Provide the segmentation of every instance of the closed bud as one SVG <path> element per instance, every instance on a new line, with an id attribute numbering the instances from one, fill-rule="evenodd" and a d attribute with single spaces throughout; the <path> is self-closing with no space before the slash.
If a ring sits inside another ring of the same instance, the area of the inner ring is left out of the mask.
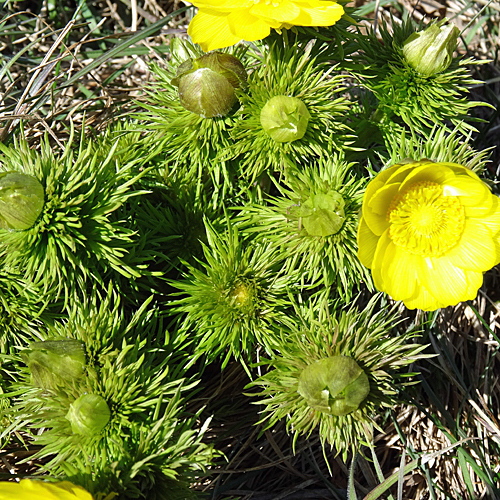
<path id="1" fill-rule="evenodd" d="M 260 118 L 261 124 L 266 133 L 277 142 L 281 143 L 286 142 L 291 142 L 302 138 L 306 132 L 310 114 L 304 103 L 300 99 L 293 97 L 280 95 L 270 98 L 261 110 Z"/>
<path id="2" fill-rule="evenodd" d="M 229 54 L 213 52 L 194 60 L 188 59 L 178 66 L 176 77 L 171 82 L 178 87 L 180 102 L 184 108 L 205 118 L 221 117 L 227 115 L 237 101 L 235 89 L 246 87 L 247 72 L 239 59 Z"/>
<path id="3" fill-rule="evenodd" d="M 86 361 L 85 356 L 85 350 L 83 342 L 69 339 L 63 339 L 65 340 L 33 342 L 29 344 L 29 349 L 22 351 L 21 355 L 24 362 L 27 364 L 32 376 L 33 382 L 36 386 L 46 389 L 53 389 L 63 384 L 70 384 L 79 379 L 83 374 Z"/>
<path id="4" fill-rule="evenodd" d="M 318 411 L 337 416 L 346 415 L 356 410 L 369 394 L 370 388 L 368 377 L 354 359 L 344 356 L 335 356 L 319 360 L 306 367 L 300 374 L 298 384 L 298 393 L 306 400 L 308 405 Z"/>
<path id="5" fill-rule="evenodd" d="M 453 53 L 457 46 L 457 40 L 460 33 L 459 29 L 451 23 L 446 25 L 444 23 L 448 20 L 444 20 L 431 25 L 422 31 L 414 33 L 403 43 L 403 53 L 405 58 L 409 65 L 421 74 L 425 76 L 430 76 L 441 72 L 447 69 L 450 65 L 452 61 Z"/>
<path id="6" fill-rule="evenodd" d="M 186 45 L 184 40 L 180 38 L 172 38 L 170 41 L 170 52 L 173 62 L 179 62 L 184 61 L 190 58 L 191 54 Z"/>
<path id="7" fill-rule="evenodd" d="M 4 229 L 24 230 L 32 227 L 35 223 L 43 209 L 44 203 L 44 189 L 41 183 L 33 176 L 17 172 L 5 172 L 0 174 L 0 227 Z"/>
<path id="8" fill-rule="evenodd" d="M 234 307 L 235 312 L 239 312 L 243 315 L 250 316 L 255 314 L 259 303 L 258 296 L 258 291 L 256 285 L 252 280 L 245 278 L 239 278 L 231 289 L 228 297 L 230 305 Z"/>
<path id="9" fill-rule="evenodd" d="M 309 235 L 326 237 L 337 233 L 341 228 L 345 220 L 345 215 L 344 208 L 345 204 L 343 198 L 338 192 L 332 190 L 325 193 L 312 194 L 308 199 L 299 206 L 291 207 L 289 211 L 290 215 L 300 218 L 302 225 Z"/>
<path id="10" fill-rule="evenodd" d="M 90 437 L 100 433 L 106 426 L 110 420 L 111 414 L 107 402 L 102 396 L 94 394 L 84 394 L 71 404 L 65 419 L 70 421 L 73 433 L 85 435 Z"/>

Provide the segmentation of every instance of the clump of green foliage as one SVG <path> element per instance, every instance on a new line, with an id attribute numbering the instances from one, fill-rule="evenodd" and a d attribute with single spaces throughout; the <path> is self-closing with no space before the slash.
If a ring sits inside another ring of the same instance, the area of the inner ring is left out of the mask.
<path id="1" fill-rule="evenodd" d="M 345 460 L 373 446 L 374 432 L 381 429 L 380 417 L 407 399 L 406 391 L 418 381 L 413 364 L 430 357 L 427 340 L 421 341 L 420 315 L 409 325 L 398 320 L 398 308 L 374 293 L 371 273 L 358 260 L 357 231 L 364 192 L 371 178 L 388 166 L 411 159 L 459 163 L 482 175 L 489 153 L 471 147 L 471 133 L 475 130 L 471 110 L 483 104 L 471 100 L 467 92 L 476 82 L 468 68 L 477 61 L 452 55 L 459 34 L 439 21 L 426 29 L 449 36 L 442 52 L 433 54 L 413 43 L 423 37 L 423 26 L 408 20 L 365 33 L 345 29 L 351 19 L 348 15 L 333 28 L 284 30 L 263 40 L 212 53 L 209 66 L 200 48 L 181 38 L 172 38 L 169 56 L 150 65 L 153 78 L 133 104 L 134 112 L 111 122 L 101 133 L 83 128 L 77 141 L 72 123 L 67 141 L 52 143 L 52 133 L 28 142 L 19 126 L 0 149 L 0 443 L 21 432 L 37 451 L 26 460 L 42 459 L 41 473 L 82 485 L 98 498 L 116 493 L 120 499 L 180 500 L 197 496 L 189 487 L 221 456 L 207 441 L 211 416 L 203 406 L 204 373 L 212 367 L 221 370 L 240 362 L 248 378 L 247 390 L 261 410 L 260 425 L 267 430 L 282 421 L 295 446 L 299 436 L 318 434 L 324 453 L 330 447 Z M 196 81 L 198 69 L 212 71 L 210 83 Z M 209 88 L 216 103 L 198 93 Z"/>

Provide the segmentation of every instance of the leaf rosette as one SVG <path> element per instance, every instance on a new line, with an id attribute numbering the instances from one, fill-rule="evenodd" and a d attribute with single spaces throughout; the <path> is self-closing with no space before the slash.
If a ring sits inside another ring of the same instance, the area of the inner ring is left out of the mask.
<path id="1" fill-rule="evenodd" d="M 415 331 L 396 332 L 398 311 L 382 307 L 380 294 L 371 299 L 365 308 L 359 311 L 355 306 L 342 310 L 337 307 L 339 303 L 329 304 L 323 300 L 309 302 L 295 308 L 297 323 L 290 329 L 282 328 L 279 346 L 270 358 L 262 360 L 258 365 L 267 368 L 267 372 L 246 387 L 260 389 L 259 400 L 254 403 L 262 406 L 262 422 L 268 429 L 280 420 L 284 420 L 289 433 L 294 434 L 294 444 L 299 435 L 309 435 L 316 429 L 323 445 L 330 444 L 346 459 L 348 451 L 357 452 L 363 446 L 372 443 L 374 427 L 378 429 L 375 418 L 382 408 L 389 408 L 398 405 L 397 388 L 413 383 L 408 377 L 415 374 L 402 373 L 401 368 L 429 355 L 421 353 L 427 347 L 414 341 L 417 336 Z"/>

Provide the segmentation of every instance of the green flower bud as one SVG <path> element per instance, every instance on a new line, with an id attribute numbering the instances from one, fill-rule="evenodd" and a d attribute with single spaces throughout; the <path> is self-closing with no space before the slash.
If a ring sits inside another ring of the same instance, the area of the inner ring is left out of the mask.
<path id="1" fill-rule="evenodd" d="M 84 394 L 71 404 L 66 417 L 70 422 L 73 433 L 80 434 L 91 437 L 101 432 L 109 422 L 111 415 L 108 405 L 105 399 L 99 395 L 93 394 Z"/>
<path id="2" fill-rule="evenodd" d="M 178 66 L 176 77 L 172 80 L 172 84 L 178 86 L 180 102 L 184 108 L 205 118 L 221 117 L 227 115 L 237 101 L 235 88 L 245 88 L 247 76 L 245 68 L 237 58 L 229 54 L 213 52 L 194 60 L 188 59 Z"/>
<path id="3" fill-rule="evenodd" d="M 337 192 L 332 190 L 325 193 L 312 194 L 308 199 L 299 206 L 290 207 L 290 214 L 295 217 L 300 217 L 302 225 L 309 235 L 314 236 L 322 236 L 324 237 L 335 234 L 341 229 L 345 219 L 345 214 L 344 209 L 345 203 L 342 196 Z"/>
<path id="4" fill-rule="evenodd" d="M 310 117 L 310 113 L 305 105 L 299 98 L 280 95 L 270 98 L 261 110 L 260 118 L 261 124 L 266 133 L 277 142 L 290 142 L 301 139 L 305 134 Z"/>
<path id="5" fill-rule="evenodd" d="M 187 48 L 184 40 L 180 38 L 172 38 L 170 41 L 170 53 L 173 61 L 185 61 L 190 58 L 191 54 Z"/>
<path id="6" fill-rule="evenodd" d="M 243 278 L 238 280 L 231 289 L 228 297 L 229 301 L 229 304 L 242 314 L 247 316 L 255 313 L 258 303 L 257 288 L 254 282 L 248 279 Z"/>
<path id="7" fill-rule="evenodd" d="M 309 406 L 318 411 L 338 416 L 342 416 L 357 410 L 359 406 L 368 395 L 370 391 L 369 378 L 353 359 L 345 356 L 334 356 L 319 360 L 306 367 L 299 375 L 298 392 L 307 402 Z"/>
<path id="8" fill-rule="evenodd" d="M 0 174 L 0 227 L 4 229 L 24 230 L 32 227 L 42 211 L 44 204 L 44 189 L 41 183 L 33 176 L 16 172 L 5 172 Z"/>
<path id="9" fill-rule="evenodd" d="M 459 29 L 451 23 L 447 25 L 442 25 L 448 20 L 444 20 L 431 25 L 422 31 L 414 33 L 403 43 L 403 53 L 405 58 L 409 65 L 423 75 L 430 76 L 443 71 L 449 67 L 452 61 L 453 53 L 457 46 L 457 40 L 460 33 Z"/>
<path id="10" fill-rule="evenodd" d="M 36 386 L 46 389 L 52 389 L 65 383 L 71 384 L 83 375 L 86 361 L 84 343 L 76 340 L 64 339 L 66 340 L 34 342 L 30 343 L 29 349 L 22 351 L 21 355 L 24 362 L 27 364 L 32 376 L 33 382 Z"/>

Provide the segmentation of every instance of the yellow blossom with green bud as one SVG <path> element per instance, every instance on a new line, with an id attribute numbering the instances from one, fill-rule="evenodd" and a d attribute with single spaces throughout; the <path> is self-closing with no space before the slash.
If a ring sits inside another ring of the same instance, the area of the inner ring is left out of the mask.
<path id="1" fill-rule="evenodd" d="M 294 26 L 332 26 L 341 18 L 344 13 L 343 7 L 335 1 L 323 0 L 277 0 L 273 1 L 265 0 L 196 0 L 192 2 L 199 10 L 188 27 L 188 33 L 194 42 L 200 45 L 205 52 L 235 45 L 241 41 L 254 41 L 266 38 L 271 32 L 271 28 L 278 31 L 284 28 L 290 28 Z"/>
<path id="2" fill-rule="evenodd" d="M 483 274 L 500 262 L 500 199 L 491 193 L 487 185 L 472 171 L 461 165 L 445 162 L 437 163 L 425 159 L 415 162 L 397 164 L 381 172 L 368 184 L 363 200 L 362 215 L 358 231 L 358 256 L 361 262 L 371 270 L 375 285 L 378 289 L 387 293 L 395 300 L 402 300 L 409 309 L 434 310 L 475 298 L 483 280 Z"/>

